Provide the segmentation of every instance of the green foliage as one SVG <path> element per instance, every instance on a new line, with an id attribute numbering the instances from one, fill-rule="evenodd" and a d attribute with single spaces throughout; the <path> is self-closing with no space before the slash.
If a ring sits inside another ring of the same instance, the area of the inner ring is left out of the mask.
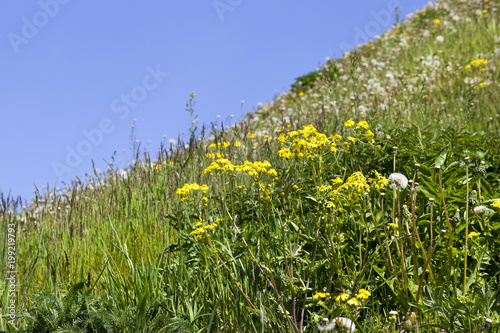
<path id="1" fill-rule="evenodd" d="M 311 72 L 300 77 L 296 78 L 295 82 L 291 86 L 291 92 L 295 93 L 306 92 L 315 86 L 331 82 L 337 79 L 339 72 L 333 61 L 329 61 L 321 70 Z"/>
<path id="2" fill-rule="evenodd" d="M 491 330 L 498 329 L 499 311 L 500 260 L 500 146 L 498 114 L 498 15 L 493 9 L 498 2 L 470 3 L 451 0 L 436 2 L 382 36 L 298 79 L 290 90 L 251 114 L 231 130 L 213 128 L 210 136 L 198 132 L 194 93 L 185 107 L 192 119 L 189 142 L 162 148 L 155 160 L 147 153 L 127 170 L 110 169 L 68 185 L 64 192 L 39 192 L 29 204 L 1 195 L 0 220 L 0 254 L 6 259 L 9 225 L 16 224 L 16 325 L 8 324 L 7 309 L 9 302 L 6 275 L 2 279 L 0 330 L 12 332 L 282 332 L 315 331 L 323 318 L 348 317 L 361 332 L 416 331 L 476 332 L 486 328 L 485 319 L 492 319 Z M 393 172 L 404 174 L 411 182 L 403 188 L 387 182 Z M 6 260 L 1 260 L 2 273 L 7 270 Z M 397 310 L 400 314 L 394 317 L 388 311 Z"/>

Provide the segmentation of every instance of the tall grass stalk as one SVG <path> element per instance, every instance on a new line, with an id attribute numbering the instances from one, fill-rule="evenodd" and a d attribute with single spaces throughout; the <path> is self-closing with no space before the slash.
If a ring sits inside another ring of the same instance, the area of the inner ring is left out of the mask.
<path id="1" fill-rule="evenodd" d="M 468 155 L 466 158 L 465 156 L 466 175 L 466 198 L 465 221 L 465 235 L 464 239 L 465 243 L 464 255 L 463 290 L 463 294 L 465 297 L 467 290 L 467 282 L 466 284 L 467 276 L 467 267 L 468 245 L 468 238 L 469 232 L 468 234 L 469 221 L 468 219 L 469 203 L 469 158 Z"/>

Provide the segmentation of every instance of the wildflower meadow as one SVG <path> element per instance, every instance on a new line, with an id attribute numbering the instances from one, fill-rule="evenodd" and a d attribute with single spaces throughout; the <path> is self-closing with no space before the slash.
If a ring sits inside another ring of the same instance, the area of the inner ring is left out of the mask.
<path id="1" fill-rule="evenodd" d="M 500 34 L 498 1 L 466 1 L 446 0 L 434 2 L 395 25 L 390 31 L 301 77 L 285 92 L 247 114 L 235 127 L 216 126 L 190 127 L 188 140 L 162 147 L 157 154 L 137 151 L 136 161 L 129 169 L 108 168 L 68 184 L 65 190 L 41 189 L 30 202 L 1 194 L 1 227 L 0 332 L 474 332 L 500 332 L 500 122 L 499 81 Z M 186 110 L 195 119 L 195 93 L 190 95 Z M 15 272 L 8 266 L 15 261 Z"/>

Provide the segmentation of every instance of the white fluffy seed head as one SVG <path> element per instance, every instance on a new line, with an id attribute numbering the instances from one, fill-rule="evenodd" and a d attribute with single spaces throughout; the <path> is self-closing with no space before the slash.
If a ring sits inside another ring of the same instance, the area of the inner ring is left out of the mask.
<path id="1" fill-rule="evenodd" d="M 406 188 L 408 184 L 408 180 L 406 176 L 400 173 L 392 173 L 389 177 L 389 181 L 390 179 L 391 183 L 390 187 L 393 188 L 397 187 L 401 189 L 405 189 Z"/>
<path id="2" fill-rule="evenodd" d="M 343 317 L 337 317 L 332 320 L 332 322 L 326 325 L 322 326 L 318 324 L 318 330 L 321 331 L 333 331 L 336 329 L 337 325 L 346 329 L 345 332 L 355 332 L 356 328 L 354 323 L 353 323 L 351 319 Z"/>
<path id="3" fill-rule="evenodd" d="M 474 211 L 477 215 L 478 214 L 485 212 L 487 209 L 487 207 L 483 205 L 478 206 L 474 207 Z"/>

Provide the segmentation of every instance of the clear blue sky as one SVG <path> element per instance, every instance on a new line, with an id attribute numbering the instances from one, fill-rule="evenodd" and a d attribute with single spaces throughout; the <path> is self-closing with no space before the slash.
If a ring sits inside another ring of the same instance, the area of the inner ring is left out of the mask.
<path id="1" fill-rule="evenodd" d="M 224 120 L 234 113 L 233 123 L 259 103 L 271 101 L 274 95 L 287 90 L 297 77 L 312 71 L 328 57 L 339 58 L 344 50 L 388 29 L 395 21 L 394 7 L 399 6 L 402 18 L 427 4 L 423 0 L 291 1 L 280 0 L 128 1 L 25 0 L 21 1 L 2 1 L 0 6 L 0 138 L 2 145 L 0 161 L 0 191 L 28 199 L 32 197 L 35 183 L 39 188 L 54 186 L 92 172 L 92 160 L 103 171 L 116 150 L 115 158 L 124 167 L 131 157 L 131 126 L 136 118 L 135 135 L 143 147 L 155 153 L 161 141 L 187 134 L 190 123 L 189 114 L 183 110 L 191 92 L 196 92 L 196 110 L 202 123 L 215 122 L 217 114 Z"/>

